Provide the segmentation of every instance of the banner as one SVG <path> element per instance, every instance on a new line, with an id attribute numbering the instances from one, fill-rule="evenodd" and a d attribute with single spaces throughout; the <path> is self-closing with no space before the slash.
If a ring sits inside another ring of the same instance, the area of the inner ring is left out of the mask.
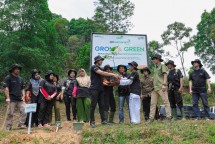
<path id="1" fill-rule="evenodd" d="M 92 36 L 91 58 L 91 65 L 95 64 L 94 63 L 94 57 L 98 55 L 100 55 L 105 58 L 102 67 L 108 64 L 115 69 L 118 65 L 122 64 L 128 66 L 128 63 L 132 61 L 136 61 L 139 65 L 148 65 L 147 46 L 147 36 L 145 35 L 136 35 L 122 34 L 124 35 L 116 34 L 103 34 L 93 33 Z"/>

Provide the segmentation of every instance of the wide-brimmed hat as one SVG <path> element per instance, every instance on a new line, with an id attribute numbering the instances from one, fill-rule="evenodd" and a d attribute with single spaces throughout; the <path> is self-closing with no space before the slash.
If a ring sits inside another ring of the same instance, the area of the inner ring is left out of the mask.
<path id="1" fill-rule="evenodd" d="M 97 61 L 102 60 L 103 62 L 104 58 L 99 55 L 95 57 L 94 60 L 94 65 Z"/>
<path id="2" fill-rule="evenodd" d="M 120 67 L 124 67 L 126 73 L 127 71 L 127 67 L 124 65 L 122 64 L 117 66 L 117 71 L 119 72 Z"/>
<path id="3" fill-rule="evenodd" d="M 55 74 L 52 70 L 48 70 L 45 75 L 46 76 L 53 74 L 55 75 Z"/>
<path id="4" fill-rule="evenodd" d="M 36 73 L 40 73 L 41 72 L 36 69 L 33 69 L 31 72 L 32 75 Z"/>
<path id="5" fill-rule="evenodd" d="M 155 54 L 152 58 L 153 61 L 155 58 L 160 60 L 160 62 L 163 62 L 162 56 L 158 54 Z"/>
<path id="6" fill-rule="evenodd" d="M 202 67 L 203 66 L 200 60 L 198 59 L 193 60 L 195 61 L 191 61 L 192 66 L 194 63 L 199 63 L 200 67 Z"/>
<path id="7" fill-rule="evenodd" d="M 137 66 L 138 68 L 138 64 L 134 61 L 131 62 L 127 64 L 131 66 L 132 66 L 137 70 L 138 70 Z"/>
<path id="8" fill-rule="evenodd" d="M 173 65 L 175 68 L 176 66 L 174 63 L 174 61 L 170 60 L 165 64 L 167 66 L 169 64 Z"/>
<path id="9" fill-rule="evenodd" d="M 113 69 L 109 64 L 104 66 L 104 71 L 107 71 L 105 70 L 110 69 L 112 72 Z"/>
<path id="10" fill-rule="evenodd" d="M 71 72 L 74 72 L 76 77 L 77 75 L 77 71 L 74 69 L 70 69 L 68 72 L 68 76 L 70 76 Z"/>
<path id="11" fill-rule="evenodd" d="M 144 68 L 139 71 L 142 73 L 145 71 L 148 71 L 149 74 L 151 74 L 151 72 L 149 68 L 147 67 Z"/>
<path id="12" fill-rule="evenodd" d="M 15 68 L 17 68 L 21 70 L 22 70 L 22 66 L 21 66 L 18 64 L 15 64 L 11 65 L 11 66 L 9 70 L 10 74 Z"/>

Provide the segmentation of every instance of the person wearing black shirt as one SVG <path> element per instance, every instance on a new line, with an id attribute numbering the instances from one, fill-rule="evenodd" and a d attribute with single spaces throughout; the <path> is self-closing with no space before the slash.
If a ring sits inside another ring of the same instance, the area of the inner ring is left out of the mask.
<path id="1" fill-rule="evenodd" d="M 182 94 L 183 86 L 183 76 L 180 70 L 175 68 L 176 66 L 172 60 L 169 60 L 166 64 L 166 65 L 170 71 L 169 72 L 167 76 L 168 84 L 168 96 L 170 104 L 171 110 L 172 108 L 173 119 L 176 120 L 177 118 L 177 114 L 176 103 L 181 112 L 182 118 L 183 119 L 185 119 L 183 104 Z"/>
<path id="2" fill-rule="evenodd" d="M 68 77 L 66 81 L 64 83 L 62 87 L 62 92 L 64 96 L 63 97 L 65 103 L 67 119 L 69 121 L 71 121 L 70 112 L 70 107 L 72 106 L 73 121 L 76 121 L 76 116 L 77 112 L 76 105 L 76 95 L 78 86 L 76 78 L 77 74 L 77 71 L 74 69 L 72 69 L 68 71 Z"/>
<path id="3" fill-rule="evenodd" d="M 98 103 L 99 107 L 99 111 L 101 119 L 103 125 L 108 125 L 105 115 L 104 108 L 104 89 L 102 81 L 102 76 L 112 76 L 118 78 L 119 78 L 119 76 L 115 74 L 111 73 L 104 72 L 100 67 L 102 65 L 104 58 L 103 58 L 99 55 L 94 58 L 94 64 L 96 64 L 92 66 L 90 70 L 91 74 L 90 76 L 91 82 L 90 90 L 91 94 L 91 98 L 90 115 L 90 126 L 93 128 L 95 128 L 95 119 L 94 114 L 97 103 Z"/>
<path id="4" fill-rule="evenodd" d="M 193 110 L 195 114 L 195 119 L 198 120 L 200 119 L 200 110 L 198 106 L 199 97 L 200 98 L 201 98 L 204 108 L 204 112 L 207 120 L 209 120 L 210 119 L 209 110 L 207 95 L 207 91 L 209 93 L 211 93 L 210 78 L 209 74 L 207 73 L 205 69 L 202 68 L 203 65 L 202 65 L 200 60 L 198 59 L 195 60 L 190 63 L 193 65 L 194 69 L 194 71 L 190 73 L 189 78 L 189 82 L 190 94 L 192 95 L 193 103 Z M 206 88 L 206 82 L 208 86 L 208 91 Z"/>
<path id="5" fill-rule="evenodd" d="M 130 91 L 129 106 L 130 116 L 130 120 L 132 124 L 139 124 L 140 122 L 140 108 L 141 106 L 140 101 L 141 89 L 141 85 L 138 72 L 137 73 L 138 68 L 138 64 L 134 61 L 130 63 L 128 63 L 129 67 L 129 69 L 131 72 L 131 74 L 127 77 L 129 78 L 121 78 L 120 80 L 120 84 L 121 86 L 126 85 L 130 85 Z"/>
<path id="6" fill-rule="evenodd" d="M 25 107 L 24 109 L 25 103 L 24 104 L 25 97 L 24 84 L 23 80 L 19 75 L 20 72 L 22 68 L 21 66 L 17 64 L 13 64 L 10 69 L 9 71 L 10 73 L 5 79 L 3 85 L 5 89 L 6 101 L 6 102 L 9 106 L 9 112 L 7 116 L 6 123 L 6 130 L 10 131 L 12 128 L 13 120 L 13 116 L 16 109 L 18 109 L 20 113 L 19 117 L 19 121 L 18 128 L 25 128 L 25 126 L 24 124 L 27 116 L 24 111 Z"/>
<path id="7" fill-rule="evenodd" d="M 126 85 L 124 86 L 119 86 L 118 88 L 119 104 L 119 123 L 124 123 L 124 111 L 123 111 L 125 100 L 128 106 L 128 110 L 129 108 L 129 99 L 130 93 L 128 84 L 126 87 Z M 119 74 L 122 78 L 126 78 L 128 77 L 127 68 L 125 65 L 118 65 L 117 68 L 117 72 L 118 70 Z"/>

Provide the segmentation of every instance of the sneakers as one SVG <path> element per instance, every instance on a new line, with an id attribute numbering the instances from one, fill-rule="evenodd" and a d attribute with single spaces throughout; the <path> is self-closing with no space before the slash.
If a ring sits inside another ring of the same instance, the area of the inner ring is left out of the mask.
<path id="1" fill-rule="evenodd" d="M 150 124 L 154 122 L 154 119 L 148 119 L 146 122 L 146 124 Z"/>
<path id="2" fill-rule="evenodd" d="M 96 127 L 95 123 L 90 123 L 91 128 L 95 128 Z"/>
<path id="3" fill-rule="evenodd" d="M 18 129 L 25 129 L 27 127 L 24 125 L 18 125 Z"/>
<path id="4" fill-rule="evenodd" d="M 211 119 L 210 118 L 206 118 L 206 121 L 210 121 Z"/>
<path id="5" fill-rule="evenodd" d="M 38 128 L 43 128 L 43 126 L 44 125 L 40 124 L 39 123 Z"/>
<path id="6" fill-rule="evenodd" d="M 200 120 L 200 119 L 201 118 L 197 117 L 193 120 L 197 121 Z"/>
<path id="7" fill-rule="evenodd" d="M 11 131 L 13 129 L 10 127 L 6 127 L 6 131 Z"/>
<path id="8" fill-rule="evenodd" d="M 44 127 L 50 127 L 50 125 L 48 124 L 44 124 Z"/>
<path id="9" fill-rule="evenodd" d="M 104 121 L 103 120 L 102 125 L 112 125 L 106 121 Z"/>

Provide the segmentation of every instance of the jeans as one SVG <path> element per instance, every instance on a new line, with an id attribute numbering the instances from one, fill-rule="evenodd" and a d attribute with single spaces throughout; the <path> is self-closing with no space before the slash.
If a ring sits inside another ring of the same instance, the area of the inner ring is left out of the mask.
<path id="1" fill-rule="evenodd" d="M 207 93 L 194 93 L 192 94 L 193 106 L 193 110 L 196 118 L 200 118 L 201 117 L 200 114 L 200 110 L 198 104 L 199 98 L 201 98 L 203 106 L 204 106 L 205 117 L 210 118 L 209 111 L 209 109 L 207 97 Z"/>
<path id="2" fill-rule="evenodd" d="M 128 110 L 129 108 L 129 97 L 131 96 L 119 96 L 119 120 L 120 122 L 124 122 L 124 110 L 123 110 L 125 101 L 125 99 L 128 106 Z M 130 114 L 129 115 L 130 117 Z"/>

